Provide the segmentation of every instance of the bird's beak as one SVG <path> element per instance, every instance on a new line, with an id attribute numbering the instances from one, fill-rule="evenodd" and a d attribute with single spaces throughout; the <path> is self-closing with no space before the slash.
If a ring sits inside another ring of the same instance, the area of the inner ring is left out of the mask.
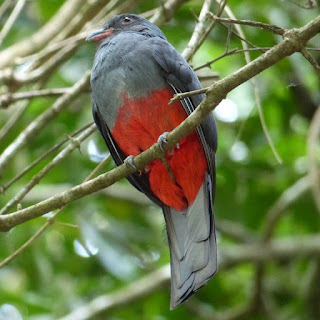
<path id="1" fill-rule="evenodd" d="M 112 35 L 113 31 L 113 29 L 111 28 L 106 29 L 102 28 L 97 30 L 96 30 L 87 36 L 85 40 L 88 41 L 93 41 L 98 42 L 105 38 L 106 38 Z"/>

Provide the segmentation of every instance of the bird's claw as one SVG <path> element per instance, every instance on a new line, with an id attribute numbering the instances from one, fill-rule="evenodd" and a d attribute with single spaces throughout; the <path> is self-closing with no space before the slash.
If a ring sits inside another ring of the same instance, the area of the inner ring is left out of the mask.
<path id="1" fill-rule="evenodd" d="M 168 143 L 167 138 L 167 136 L 169 132 L 166 132 L 162 133 L 159 137 L 157 142 L 158 142 L 159 147 L 162 152 L 164 152 L 163 147 L 163 145 Z"/>
<path id="2" fill-rule="evenodd" d="M 129 155 L 128 157 L 124 159 L 124 164 L 125 164 L 127 168 L 131 168 L 130 167 L 135 169 L 136 171 L 137 169 L 134 164 L 133 161 L 134 158 L 133 155 Z"/>

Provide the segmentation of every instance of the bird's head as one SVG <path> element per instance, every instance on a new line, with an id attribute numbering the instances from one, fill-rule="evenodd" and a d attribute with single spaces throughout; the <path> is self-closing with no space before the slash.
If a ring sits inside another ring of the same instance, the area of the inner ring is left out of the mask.
<path id="1" fill-rule="evenodd" d="M 121 14 L 123 15 L 118 15 L 108 22 L 100 29 L 93 32 L 87 36 L 86 40 L 90 40 L 99 43 L 104 39 L 124 32 L 141 34 L 147 37 L 159 37 L 163 39 L 166 39 L 164 35 L 160 29 L 146 19 L 134 14 Z"/>

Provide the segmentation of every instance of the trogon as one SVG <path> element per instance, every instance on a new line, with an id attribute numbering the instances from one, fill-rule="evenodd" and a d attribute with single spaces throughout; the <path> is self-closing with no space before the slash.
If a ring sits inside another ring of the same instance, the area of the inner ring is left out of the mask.
<path id="1" fill-rule="evenodd" d="M 129 156 L 137 156 L 156 142 L 165 143 L 165 133 L 174 129 L 204 100 L 205 94 L 197 94 L 169 104 L 170 99 L 177 93 L 192 91 L 201 88 L 200 82 L 191 67 L 167 40 L 162 31 L 148 20 L 133 14 L 123 14 L 116 16 L 102 27 L 89 35 L 86 40 L 92 40 L 99 45 L 94 61 L 91 78 L 93 117 L 117 165 L 123 164 Z M 133 174 L 128 177 L 129 182 L 162 208 L 165 220 L 170 250 L 171 270 L 171 309 L 176 307 L 209 281 L 217 269 L 217 257 L 216 240 L 213 213 L 213 201 L 215 190 L 215 155 L 217 147 L 217 129 L 212 114 L 196 130 L 185 137 L 172 149 L 164 153 L 164 160 L 154 160 L 141 172 Z"/>

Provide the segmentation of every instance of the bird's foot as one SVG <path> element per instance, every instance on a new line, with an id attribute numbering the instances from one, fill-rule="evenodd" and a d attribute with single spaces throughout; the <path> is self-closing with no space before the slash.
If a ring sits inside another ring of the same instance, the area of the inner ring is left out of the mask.
<path id="1" fill-rule="evenodd" d="M 167 137 L 169 133 L 170 132 L 166 132 L 162 133 L 159 137 L 157 142 L 158 142 L 159 147 L 162 152 L 164 152 L 163 148 L 164 144 L 167 144 L 168 143 L 167 138 Z"/>
<path id="2" fill-rule="evenodd" d="M 129 155 L 128 157 L 124 159 L 124 164 L 125 164 L 127 168 L 131 168 L 130 167 L 135 169 L 136 171 L 137 169 L 134 164 L 133 161 L 134 157 L 133 155 Z"/>
<path id="3" fill-rule="evenodd" d="M 167 137 L 169 133 L 170 132 L 164 132 L 164 133 L 160 135 L 157 142 L 158 142 L 159 148 L 162 152 L 164 152 L 163 147 L 163 145 L 168 143 L 167 138 Z M 180 149 L 180 145 L 178 142 L 176 145 L 176 149 Z M 170 153 L 172 155 L 174 154 L 174 150 L 172 149 Z"/>
<path id="4" fill-rule="evenodd" d="M 163 151 L 163 153 L 160 157 L 160 159 L 166 168 L 173 183 L 177 183 L 176 182 L 174 175 L 167 158 L 165 154 L 164 154 L 165 152 L 163 148 L 164 144 L 166 144 L 168 143 L 167 138 L 167 134 L 168 136 L 169 132 L 164 132 L 164 133 L 160 135 L 157 142 L 158 142 L 159 148 L 162 153 Z M 170 154 L 173 155 L 173 150 L 172 151 L 171 149 Z"/>

